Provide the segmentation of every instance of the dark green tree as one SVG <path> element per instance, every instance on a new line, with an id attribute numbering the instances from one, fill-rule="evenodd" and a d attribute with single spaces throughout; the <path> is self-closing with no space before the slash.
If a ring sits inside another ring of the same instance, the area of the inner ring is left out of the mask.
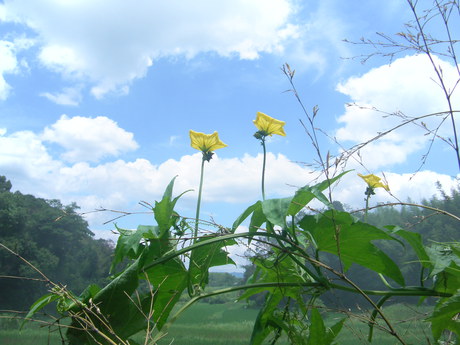
<path id="1" fill-rule="evenodd" d="M 59 200 L 47 200 L 16 192 L 11 192 L 11 183 L 4 176 L 0 176 L 0 242 L 39 269 L 53 282 L 75 287 L 75 292 L 82 289 L 90 282 L 102 282 L 107 275 L 113 249 L 113 244 L 108 241 L 94 239 L 94 235 L 88 228 L 87 222 L 77 213 L 79 207 L 74 203 L 65 206 Z M 0 309 L 27 309 L 35 299 L 48 289 L 47 283 L 34 280 L 43 278 L 31 267 L 18 257 L 1 248 L 0 253 Z"/>

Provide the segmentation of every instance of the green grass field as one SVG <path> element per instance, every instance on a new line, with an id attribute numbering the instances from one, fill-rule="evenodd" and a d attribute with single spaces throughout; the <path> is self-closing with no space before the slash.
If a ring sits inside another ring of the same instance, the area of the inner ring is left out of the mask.
<path id="1" fill-rule="evenodd" d="M 161 340 L 160 345 L 172 344 L 177 345 L 244 345 L 248 344 L 254 321 L 257 315 L 258 310 L 248 308 L 242 303 L 211 304 L 203 303 L 198 303 L 184 313 L 170 329 L 166 337 Z M 421 320 L 429 309 L 425 307 L 408 307 L 400 305 L 395 305 L 383 309 L 400 332 L 408 344 L 429 344 L 428 339 L 432 342 L 430 335 L 429 325 Z M 0 345 L 63 345 L 57 332 L 49 334 L 47 328 L 40 328 L 36 325 L 31 325 L 21 332 L 16 329 L 0 330 Z M 346 322 L 342 333 L 337 340 L 339 345 L 349 345 L 370 344 L 367 342 L 368 326 L 364 321 L 367 317 L 366 312 L 351 318 Z M 387 333 L 381 331 L 376 327 L 372 344 L 389 345 L 398 344 L 397 340 Z M 326 324 L 337 322 L 331 318 L 342 317 L 339 313 L 329 314 Z M 142 344 L 143 337 L 139 334 L 134 339 Z M 282 345 L 288 344 L 284 339 L 276 343 Z M 380 319 L 377 324 L 384 325 Z"/>

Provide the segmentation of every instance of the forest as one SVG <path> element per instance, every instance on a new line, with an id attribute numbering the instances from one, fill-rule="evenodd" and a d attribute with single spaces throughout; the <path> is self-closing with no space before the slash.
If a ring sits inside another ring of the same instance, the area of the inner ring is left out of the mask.
<path id="1" fill-rule="evenodd" d="M 86 222 L 78 212 L 77 204 L 64 205 L 58 200 L 46 200 L 29 195 L 11 191 L 12 183 L 4 176 L 0 176 L 0 241 L 2 248 L 0 252 L 1 281 L 0 288 L 0 301 L 1 309 L 20 310 L 27 310 L 38 297 L 47 292 L 48 286 L 42 277 L 28 265 L 17 257 L 20 256 L 43 272 L 50 279 L 72 287 L 76 291 L 81 291 L 91 282 L 102 284 L 108 281 L 108 271 L 113 253 L 114 243 L 101 239 L 95 239 Z M 10 248 L 14 254 L 5 249 Z"/>

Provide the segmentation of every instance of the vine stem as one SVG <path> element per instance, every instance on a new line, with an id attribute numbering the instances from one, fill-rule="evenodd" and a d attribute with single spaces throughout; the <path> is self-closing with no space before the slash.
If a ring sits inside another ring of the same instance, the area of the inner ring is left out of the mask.
<path id="1" fill-rule="evenodd" d="M 369 205 L 370 195 L 371 197 L 370 192 L 368 195 L 367 193 L 366 200 L 365 213 L 364 218 L 364 222 L 368 223 L 367 222 L 368 213 L 369 207 Z"/>
<path id="2" fill-rule="evenodd" d="M 203 154 L 201 166 L 200 180 L 198 197 L 196 211 L 195 223 L 194 236 L 194 242 L 198 236 L 198 229 L 199 223 L 200 209 L 201 203 L 202 191 L 204 175 L 204 168 L 205 158 Z"/>
<path id="3" fill-rule="evenodd" d="M 261 144 L 263 148 L 263 158 L 262 175 L 261 186 L 262 192 L 262 197 L 264 202 L 265 200 L 265 177 L 266 159 L 266 153 L 265 138 L 262 138 L 261 140 Z"/>

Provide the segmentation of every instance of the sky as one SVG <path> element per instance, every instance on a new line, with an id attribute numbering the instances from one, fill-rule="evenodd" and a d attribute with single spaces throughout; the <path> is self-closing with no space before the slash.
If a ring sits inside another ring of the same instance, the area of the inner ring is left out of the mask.
<path id="1" fill-rule="evenodd" d="M 130 229 L 154 223 L 151 214 L 128 216 L 112 221 L 119 213 L 94 211 L 104 209 L 131 212 L 145 212 L 138 202 L 160 200 L 166 186 L 175 175 L 175 195 L 190 189 L 176 205 L 182 216 L 194 217 L 200 173 L 201 153 L 190 147 L 189 130 L 207 133 L 218 132 L 220 139 L 229 146 L 218 150 L 213 159 L 206 164 L 201 218 L 227 226 L 250 205 L 261 198 L 262 147 L 253 135 L 257 130 L 253 123 L 258 110 L 285 122 L 286 137 L 272 135 L 267 142 L 266 194 L 268 198 L 290 196 L 298 187 L 314 184 L 319 175 L 315 167 L 318 157 L 302 124 L 308 124 L 308 118 L 293 93 L 288 79 L 281 69 L 286 62 L 295 71 L 294 84 L 309 115 L 316 105 L 319 110 L 315 118 L 321 154 L 335 156 L 401 123 L 401 118 L 387 114 L 395 113 L 413 117 L 447 110 L 447 103 L 428 58 L 406 50 L 392 57 L 375 56 L 362 63 L 360 56 L 375 53 L 374 47 L 348 43 L 343 40 L 358 42 L 361 38 L 378 39 L 378 31 L 394 37 L 412 17 L 406 2 L 401 0 L 344 2 L 339 0 L 197 0 L 192 2 L 139 0 L 135 3 L 125 0 L 3 0 L 0 4 L 0 173 L 12 182 L 14 190 L 48 199 L 60 199 L 65 205 L 76 201 L 96 236 L 109 238 L 114 225 Z M 364 182 L 356 175 L 372 173 L 385 178 L 391 191 L 379 190 L 370 203 L 429 199 L 437 193 L 437 181 L 447 191 L 454 187 L 459 172 L 454 150 L 440 139 L 433 141 L 420 126 L 407 125 L 364 147 L 353 155 L 342 168 L 354 169 L 339 181 L 332 197 L 353 208 L 364 208 Z M 434 55 L 434 63 L 441 68 L 447 86 L 452 89 L 459 78 L 457 66 L 445 56 Z M 452 139 L 452 122 L 444 121 L 436 134 L 447 140 Z M 430 128 L 437 128 L 442 119 L 429 117 L 423 121 Z M 459 89 L 452 96 L 454 108 L 459 109 Z M 429 27 L 436 34 L 440 25 Z M 422 167 L 422 159 L 428 151 L 428 158 Z M 420 6 L 432 2 L 419 0 Z"/>

